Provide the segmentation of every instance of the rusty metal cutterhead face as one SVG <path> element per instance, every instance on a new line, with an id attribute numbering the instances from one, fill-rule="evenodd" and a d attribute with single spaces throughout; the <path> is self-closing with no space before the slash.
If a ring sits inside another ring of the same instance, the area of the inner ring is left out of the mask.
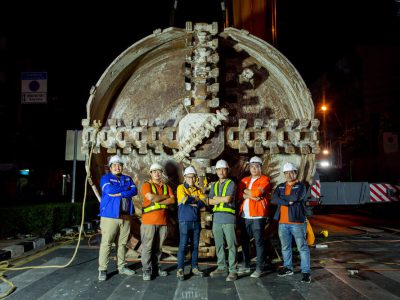
<path id="1" fill-rule="evenodd" d="M 124 162 L 124 171 L 136 178 L 139 186 L 148 178 L 150 165 L 156 160 L 165 166 L 164 179 L 174 189 L 183 181 L 182 170 L 189 165 L 194 165 L 200 177 L 215 172 L 214 163 L 223 157 L 231 167 L 230 175 L 238 179 L 246 175 L 248 159 L 256 154 L 264 160 L 263 173 L 269 175 L 273 184 L 284 181 L 282 167 L 285 162 L 290 162 L 298 166 L 298 179 L 311 182 L 315 169 L 315 154 L 319 152 L 318 130 L 319 120 L 314 119 L 314 108 L 309 91 L 300 75 L 290 62 L 274 47 L 247 32 L 232 28 L 219 32 L 217 24 L 192 24 L 188 22 L 185 29 L 171 28 L 159 30 L 129 47 L 107 68 L 91 92 L 87 105 L 87 117 L 83 121 L 83 149 L 87 154 L 93 145 L 94 152 L 90 170 L 96 182 L 101 175 L 105 159 L 112 153 L 122 155 Z M 141 216 L 141 194 L 135 198 L 136 213 Z"/>

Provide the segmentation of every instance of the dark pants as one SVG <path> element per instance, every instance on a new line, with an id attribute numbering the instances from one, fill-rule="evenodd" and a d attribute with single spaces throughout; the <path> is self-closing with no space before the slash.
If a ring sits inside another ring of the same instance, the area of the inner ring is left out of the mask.
<path id="1" fill-rule="evenodd" d="M 198 268 L 198 253 L 199 241 L 201 226 L 200 221 L 194 222 L 179 222 L 180 239 L 179 243 L 178 258 L 178 269 L 184 269 L 185 251 L 189 241 L 191 242 L 193 248 L 191 255 L 191 265 L 192 269 Z"/>
<path id="2" fill-rule="evenodd" d="M 241 218 L 240 222 L 241 230 L 241 241 L 243 257 L 243 267 L 250 267 L 250 241 L 254 236 L 257 257 L 256 268 L 259 271 L 263 271 L 265 263 L 265 253 L 264 230 L 265 226 L 267 222 L 267 218 L 253 219 L 247 219 Z"/>

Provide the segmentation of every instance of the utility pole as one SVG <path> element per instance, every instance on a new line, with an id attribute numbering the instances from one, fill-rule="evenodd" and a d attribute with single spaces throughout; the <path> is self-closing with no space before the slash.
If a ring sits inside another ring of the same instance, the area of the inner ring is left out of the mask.
<path id="1" fill-rule="evenodd" d="M 174 27 L 175 23 L 175 16 L 178 4 L 178 0 L 174 0 L 172 9 L 170 15 L 170 21 L 169 23 L 170 27 Z"/>
<path id="2" fill-rule="evenodd" d="M 82 144 L 81 143 L 82 138 L 81 137 L 82 131 L 78 130 L 67 130 L 66 141 L 66 146 L 65 161 L 73 161 L 72 179 L 71 177 L 72 183 L 72 188 L 71 203 L 75 203 L 76 185 L 77 162 L 78 161 L 84 161 L 85 157 L 79 150 Z M 68 180 L 68 176 L 64 177 L 67 182 Z"/>
<path id="3" fill-rule="evenodd" d="M 72 183 L 72 192 L 71 203 L 74 203 L 75 201 L 76 182 L 76 172 L 77 156 L 78 138 L 78 130 L 74 130 L 74 138 L 73 157 L 73 164 Z"/>

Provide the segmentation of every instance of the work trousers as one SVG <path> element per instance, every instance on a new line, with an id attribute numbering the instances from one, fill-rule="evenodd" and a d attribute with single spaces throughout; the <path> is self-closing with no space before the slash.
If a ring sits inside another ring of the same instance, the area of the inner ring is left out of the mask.
<path id="1" fill-rule="evenodd" d="M 226 241 L 226 248 L 228 252 L 228 259 L 229 273 L 237 273 L 237 267 L 236 252 L 237 254 L 236 245 L 236 241 L 235 224 L 219 224 L 213 223 L 213 229 L 212 227 L 215 242 L 217 258 L 217 268 L 221 270 L 226 270 L 225 244 Z"/>
<path id="2" fill-rule="evenodd" d="M 201 225 L 199 221 L 180 221 L 179 224 L 180 237 L 178 255 L 178 269 L 183 269 L 185 260 L 185 250 L 188 245 L 189 241 L 192 245 L 191 261 L 191 265 L 192 269 L 198 268 L 198 253 L 200 233 L 201 229 Z"/>
<path id="3" fill-rule="evenodd" d="M 162 246 L 167 236 L 167 225 L 152 225 L 142 224 L 140 229 L 142 248 L 141 256 L 142 268 L 143 272 L 151 272 L 153 266 L 158 268 L 162 253 Z"/>
<path id="4" fill-rule="evenodd" d="M 250 267 L 250 240 L 254 237 L 255 242 L 256 254 L 257 258 L 256 265 L 256 269 L 261 272 L 264 270 L 265 262 L 265 249 L 264 232 L 265 226 L 267 222 L 267 218 L 250 219 L 242 218 L 241 221 L 241 241 L 244 267 Z"/>
<path id="5" fill-rule="evenodd" d="M 111 218 L 101 217 L 100 225 L 102 236 L 99 254 L 99 271 L 106 271 L 113 241 L 115 242 L 117 247 L 117 264 L 118 270 L 122 269 L 125 265 L 126 245 L 129 237 L 130 231 L 130 221 L 128 218 L 122 219 L 117 219 Z"/>

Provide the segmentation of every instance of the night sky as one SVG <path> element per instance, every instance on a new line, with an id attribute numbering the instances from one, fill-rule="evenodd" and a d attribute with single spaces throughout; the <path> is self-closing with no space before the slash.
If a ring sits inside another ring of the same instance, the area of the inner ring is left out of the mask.
<path id="1" fill-rule="evenodd" d="M 81 120 L 86 114 L 86 104 L 91 86 L 95 84 L 105 69 L 121 52 L 140 39 L 152 33 L 154 29 L 170 27 L 173 0 L 155 1 L 131 1 L 130 5 L 123 1 L 112 1 L 99 5 L 99 1 L 94 2 L 80 1 L 57 2 L 50 4 L 37 2 L 2 4 L 0 23 L 0 37 L 5 37 L 0 56 L 1 71 L 5 72 L 5 79 L 2 84 L 0 123 L 3 128 L 7 128 L 5 134 L 8 147 L 2 147 L 1 160 L 5 163 L 16 163 L 21 165 L 38 164 L 46 157 L 57 165 L 63 165 L 65 136 L 65 129 L 81 129 Z M 365 1 L 343 0 L 312 0 L 308 1 L 278 0 L 278 48 L 296 67 L 309 86 L 357 44 L 398 44 L 400 35 L 399 8 L 394 0 Z M 22 71 L 48 71 L 48 105 L 20 105 L 20 75 Z M 184 27 L 185 20 L 211 22 L 222 18 L 219 1 L 181 1 L 175 15 L 175 27 Z M 48 140 L 53 141 L 53 146 L 49 145 Z"/>

